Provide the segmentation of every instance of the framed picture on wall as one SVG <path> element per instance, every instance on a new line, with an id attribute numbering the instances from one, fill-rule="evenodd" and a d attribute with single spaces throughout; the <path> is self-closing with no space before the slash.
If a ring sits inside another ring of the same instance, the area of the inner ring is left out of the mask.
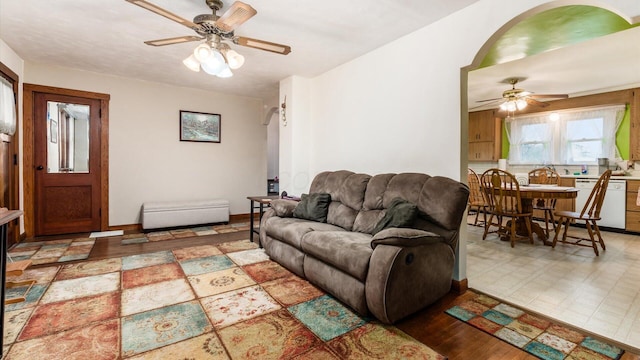
<path id="1" fill-rule="evenodd" d="M 57 143 L 58 139 L 58 124 L 56 121 L 52 120 L 50 122 L 50 142 L 53 143 Z"/>
<path id="2" fill-rule="evenodd" d="M 203 142 L 221 143 L 221 114 L 215 114 L 180 110 L 180 141 Z"/>

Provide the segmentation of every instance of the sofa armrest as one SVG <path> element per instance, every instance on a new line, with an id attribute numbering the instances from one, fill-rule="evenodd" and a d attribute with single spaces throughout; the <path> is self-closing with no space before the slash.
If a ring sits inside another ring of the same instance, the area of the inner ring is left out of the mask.
<path id="1" fill-rule="evenodd" d="M 392 324 L 407 316 L 416 312 L 435 302 L 450 291 L 454 268 L 455 256 L 452 248 L 445 242 L 438 242 L 430 244 L 412 247 L 402 247 L 390 245 L 379 245 L 373 251 L 365 284 L 366 302 L 370 312 L 378 319 L 384 323 Z"/>
<path id="2" fill-rule="evenodd" d="M 403 247 L 412 247 L 436 243 L 441 242 L 445 242 L 445 239 L 440 235 L 430 232 L 417 229 L 405 228 L 387 228 L 375 234 L 372 239 L 371 246 L 374 250 L 379 245 L 391 245 Z"/>
<path id="3" fill-rule="evenodd" d="M 281 199 L 275 199 L 270 202 L 270 206 L 275 212 L 277 216 L 282 217 L 293 217 L 293 212 L 299 202 L 293 200 Z"/>

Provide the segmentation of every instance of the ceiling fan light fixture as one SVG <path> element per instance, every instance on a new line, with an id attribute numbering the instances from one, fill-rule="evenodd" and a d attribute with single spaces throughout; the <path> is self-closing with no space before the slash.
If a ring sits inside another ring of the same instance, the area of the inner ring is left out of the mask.
<path id="1" fill-rule="evenodd" d="M 205 43 L 198 45 L 194 50 L 193 56 L 201 63 L 207 62 L 212 55 L 213 55 L 213 51 L 209 45 Z"/>
<path id="2" fill-rule="evenodd" d="M 207 73 L 211 75 L 219 75 L 224 69 L 227 65 L 222 55 L 218 51 L 213 51 L 211 56 L 207 61 L 201 62 L 201 66 L 203 70 Z"/>
<path id="3" fill-rule="evenodd" d="M 217 75 L 218 77 L 223 78 L 228 78 L 233 76 L 233 74 L 229 65 L 225 64 L 224 65 L 222 69 Z"/>
<path id="4" fill-rule="evenodd" d="M 500 105 L 500 107 L 502 110 L 506 110 L 508 112 L 515 112 L 517 109 L 516 101 L 512 100 L 510 100 Z"/>
<path id="5" fill-rule="evenodd" d="M 189 57 L 183 60 L 183 63 L 186 67 L 195 72 L 199 72 L 200 70 L 200 63 L 192 53 Z"/>
<path id="6" fill-rule="evenodd" d="M 517 100 L 516 101 L 516 106 L 518 110 L 522 110 L 527 107 L 527 101 L 521 98 Z"/>
<path id="7" fill-rule="evenodd" d="M 244 56 L 240 55 L 240 54 L 233 50 L 227 50 L 225 55 L 230 68 L 233 69 L 237 69 L 244 65 L 245 60 Z"/>

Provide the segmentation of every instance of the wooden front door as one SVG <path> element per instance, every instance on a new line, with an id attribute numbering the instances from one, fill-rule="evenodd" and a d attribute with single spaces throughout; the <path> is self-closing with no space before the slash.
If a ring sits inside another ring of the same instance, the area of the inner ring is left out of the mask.
<path id="1" fill-rule="evenodd" d="M 35 236 L 96 231 L 101 230 L 101 153 L 100 100 L 61 94 L 43 93 L 35 93 L 33 100 L 35 189 L 34 187 Z"/>

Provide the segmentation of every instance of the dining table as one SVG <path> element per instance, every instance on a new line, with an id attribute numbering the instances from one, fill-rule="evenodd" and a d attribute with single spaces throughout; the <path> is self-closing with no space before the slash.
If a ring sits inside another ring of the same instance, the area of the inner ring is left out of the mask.
<path id="1" fill-rule="evenodd" d="M 579 189 L 572 187 L 566 187 L 548 184 L 531 184 L 527 185 L 519 185 L 523 213 L 528 213 L 533 212 L 533 201 L 536 199 L 573 199 L 577 197 Z M 545 245 L 551 245 L 552 243 L 547 237 L 543 228 L 538 223 L 532 222 L 531 225 L 531 231 L 535 234 L 543 241 Z M 518 235 L 527 236 L 527 230 L 524 218 L 517 218 L 516 227 L 516 231 Z"/>

